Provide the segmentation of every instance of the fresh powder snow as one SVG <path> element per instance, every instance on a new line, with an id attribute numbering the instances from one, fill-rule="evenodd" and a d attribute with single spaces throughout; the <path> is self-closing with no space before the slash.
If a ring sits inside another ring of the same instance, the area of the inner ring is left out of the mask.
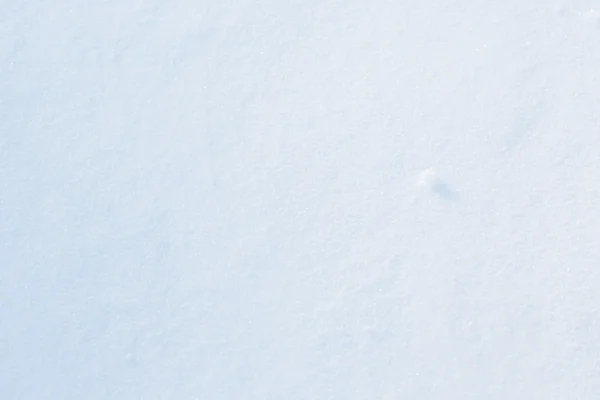
<path id="1" fill-rule="evenodd" d="M 438 0 L 300 1 L 33 0 L 4 2 L 0 18 L 0 391 L 2 399 L 228 399 L 233 400 L 600 399 L 600 6 L 596 0 L 442 1 Z"/>

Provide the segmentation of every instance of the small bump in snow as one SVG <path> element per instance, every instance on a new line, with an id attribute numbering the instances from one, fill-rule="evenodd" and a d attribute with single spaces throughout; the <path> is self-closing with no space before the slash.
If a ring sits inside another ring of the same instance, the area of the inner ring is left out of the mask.
<path id="1" fill-rule="evenodd" d="M 446 200 L 456 200 L 458 197 L 455 191 L 443 180 L 439 176 L 434 168 L 428 168 L 419 174 L 417 183 L 420 188 L 429 192 L 433 193 Z"/>

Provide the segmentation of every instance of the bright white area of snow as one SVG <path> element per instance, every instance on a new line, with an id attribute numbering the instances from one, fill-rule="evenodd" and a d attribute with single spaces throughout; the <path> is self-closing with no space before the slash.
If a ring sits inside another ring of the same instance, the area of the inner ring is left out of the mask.
<path id="1" fill-rule="evenodd" d="M 0 18 L 0 391 L 2 399 L 203 399 L 260 400 L 355 399 L 600 399 L 600 4 L 591 0 L 443 1 L 439 0 L 301 1 L 33 0 L 3 2 Z"/>

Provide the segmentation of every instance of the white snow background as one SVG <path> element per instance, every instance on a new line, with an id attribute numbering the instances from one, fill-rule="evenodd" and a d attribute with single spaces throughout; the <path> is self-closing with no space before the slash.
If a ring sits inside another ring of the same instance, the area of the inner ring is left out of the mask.
<path id="1" fill-rule="evenodd" d="M 0 397 L 4 399 L 226 399 L 230 400 L 571 399 L 600 399 L 600 2 L 588 0 L 443 1 L 439 0 L 280 0 L 178 1 L 156 0 L 0 1 Z"/>

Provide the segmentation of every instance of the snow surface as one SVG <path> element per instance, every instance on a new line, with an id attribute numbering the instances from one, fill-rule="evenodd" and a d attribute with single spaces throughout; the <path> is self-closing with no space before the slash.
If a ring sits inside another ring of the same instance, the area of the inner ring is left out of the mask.
<path id="1" fill-rule="evenodd" d="M 0 20 L 0 392 L 3 399 L 490 399 L 600 399 L 600 4 L 590 0 L 508 0 L 495 2 L 422 0 L 227 1 L 101 0 L 3 1 Z"/>

